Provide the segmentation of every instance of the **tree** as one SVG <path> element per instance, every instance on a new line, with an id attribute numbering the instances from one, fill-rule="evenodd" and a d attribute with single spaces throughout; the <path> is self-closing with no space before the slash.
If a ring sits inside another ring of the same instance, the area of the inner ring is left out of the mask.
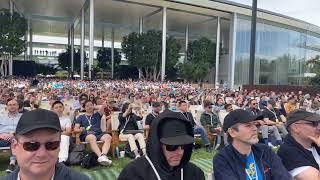
<path id="1" fill-rule="evenodd" d="M 148 32 L 140 34 L 134 32 L 129 34 L 129 35 L 124 37 L 122 43 L 122 50 L 130 65 L 136 66 L 141 73 L 143 78 L 150 80 L 156 81 L 160 78 L 161 68 L 162 40 L 162 35 L 161 31 L 150 30 Z M 167 45 L 166 52 L 167 50 L 166 59 L 166 71 L 170 78 L 175 77 L 176 75 L 176 65 L 180 56 L 179 52 L 181 48 L 180 44 L 172 37 L 167 38 Z"/>
<path id="2" fill-rule="evenodd" d="M 177 40 L 171 36 L 167 39 L 166 44 L 166 79 L 170 80 L 174 80 L 177 78 L 178 72 L 178 66 L 177 66 L 180 56 L 179 51 L 180 53 L 181 46 Z"/>
<path id="3" fill-rule="evenodd" d="M 316 73 L 316 76 L 309 79 L 309 84 L 314 85 L 320 85 L 320 55 L 316 55 L 316 56 L 308 61 L 307 61 L 306 65 L 310 67 L 310 71 L 313 73 Z"/>
<path id="4" fill-rule="evenodd" d="M 59 65 L 62 69 L 67 70 L 71 73 L 71 46 L 68 46 L 65 52 L 60 53 L 58 56 L 58 63 Z M 80 56 L 80 49 L 76 50 L 74 48 L 74 72 L 79 72 L 80 70 L 81 63 Z M 85 56 L 84 58 L 84 62 L 86 65 L 86 61 L 87 59 Z"/>
<path id="5" fill-rule="evenodd" d="M 10 13 L 9 9 L 1 9 L 0 12 L 0 55 L 2 58 L 0 69 L 1 76 L 5 76 L 6 74 L 4 71 L 4 67 L 8 60 L 12 61 L 12 57 L 21 54 L 25 49 L 25 41 L 21 39 L 25 34 L 27 30 L 27 22 L 25 18 L 16 12 Z"/>
<path id="6" fill-rule="evenodd" d="M 98 69 L 103 72 L 106 71 L 110 71 L 112 70 L 111 49 L 112 48 L 100 48 L 97 53 L 97 59 L 98 63 L 97 65 Z M 118 67 L 121 61 L 121 55 L 119 50 L 118 49 L 114 49 L 114 72 L 115 72 L 120 68 Z"/>
<path id="7" fill-rule="evenodd" d="M 195 81 L 199 82 L 203 81 L 209 72 L 211 68 L 215 67 L 215 53 L 216 45 L 210 40 L 208 38 L 202 37 L 201 39 L 193 41 L 194 42 L 189 43 L 189 45 L 187 53 L 187 60 L 183 63 L 180 66 L 180 75 L 187 80 L 191 81 Z"/>

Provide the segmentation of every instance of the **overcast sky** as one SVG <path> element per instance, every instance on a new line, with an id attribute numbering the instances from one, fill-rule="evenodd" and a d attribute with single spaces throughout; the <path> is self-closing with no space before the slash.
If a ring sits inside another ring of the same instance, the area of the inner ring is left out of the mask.
<path id="1" fill-rule="evenodd" d="M 278 13 L 292 17 L 311 23 L 316 25 L 320 27 L 320 0 L 258 0 L 258 8 L 264 9 Z M 252 6 L 252 0 L 230 0 L 232 1 Z"/>

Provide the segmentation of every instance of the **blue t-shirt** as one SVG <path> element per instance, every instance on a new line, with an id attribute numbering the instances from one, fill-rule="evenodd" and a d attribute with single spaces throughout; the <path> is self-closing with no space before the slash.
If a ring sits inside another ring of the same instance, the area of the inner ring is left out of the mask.
<path id="1" fill-rule="evenodd" d="M 262 174 L 259 168 L 257 163 L 255 161 L 253 153 L 251 152 L 247 157 L 245 172 L 246 170 L 246 180 L 263 180 Z"/>
<path id="2" fill-rule="evenodd" d="M 94 134 L 100 134 L 102 133 L 101 126 L 101 119 L 102 117 L 99 112 L 95 112 L 91 117 L 84 114 L 81 115 L 77 118 L 75 123 L 81 124 L 80 125 L 80 127 L 84 127 L 87 131 L 92 131 L 96 133 Z M 88 129 L 86 128 L 90 126 L 91 123 L 91 125 L 90 129 Z M 81 133 L 83 134 L 87 133 L 85 131 Z"/>

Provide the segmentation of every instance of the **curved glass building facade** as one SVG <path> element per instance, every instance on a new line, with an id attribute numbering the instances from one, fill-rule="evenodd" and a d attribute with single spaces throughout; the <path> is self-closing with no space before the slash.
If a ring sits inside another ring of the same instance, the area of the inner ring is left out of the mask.
<path id="1" fill-rule="evenodd" d="M 318 55 L 320 55 L 320 35 L 303 30 L 296 29 L 292 27 L 282 25 L 267 21 L 260 20 L 257 24 L 256 43 L 256 50 L 254 79 L 256 84 L 299 85 L 303 85 L 307 74 L 305 73 L 310 73 L 310 68 L 305 64 L 310 60 L 314 58 Z M 249 17 L 238 17 L 236 31 L 236 44 L 235 67 L 235 71 L 234 82 L 236 85 L 247 84 L 249 83 L 249 68 L 250 46 L 250 40 L 251 22 Z"/>

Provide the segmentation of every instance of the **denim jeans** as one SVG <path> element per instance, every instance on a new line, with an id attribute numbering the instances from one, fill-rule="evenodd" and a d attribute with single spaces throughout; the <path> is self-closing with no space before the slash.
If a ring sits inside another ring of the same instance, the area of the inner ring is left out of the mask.
<path id="1" fill-rule="evenodd" d="M 210 143 L 206 133 L 203 127 L 201 127 L 195 126 L 194 129 L 194 134 L 201 134 L 201 138 L 204 144 L 206 145 L 210 145 Z"/>

